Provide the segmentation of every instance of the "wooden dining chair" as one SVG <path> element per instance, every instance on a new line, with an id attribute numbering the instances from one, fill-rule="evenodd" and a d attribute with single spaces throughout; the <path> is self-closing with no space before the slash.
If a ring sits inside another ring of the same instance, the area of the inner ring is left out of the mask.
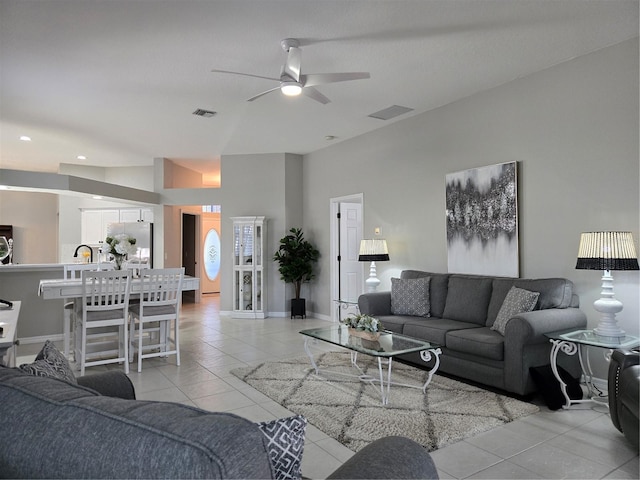
<path id="1" fill-rule="evenodd" d="M 69 359 L 71 354 L 70 347 L 72 334 L 71 329 L 74 327 L 77 320 L 74 314 L 74 299 L 65 299 L 64 310 L 63 341 L 63 347 L 64 355 Z M 113 269 L 113 265 L 108 263 L 91 264 L 83 263 L 77 264 L 64 264 L 64 278 L 70 280 L 81 279 L 81 273 L 84 271 L 97 270 L 109 270 Z"/>
<path id="2" fill-rule="evenodd" d="M 76 362 L 80 361 L 80 374 L 84 375 L 86 367 L 114 363 L 124 363 L 124 372 L 129 374 L 128 333 L 128 318 L 129 300 L 131 285 L 131 272 L 127 270 L 112 271 L 82 271 L 83 294 L 81 304 L 76 309 L 76 314 L 80 320 L 76 333 L 80 338 L 76 353 Z M 117 340 L 113 341 L 113 333 L 117 333 Z"/>
<path id="3" fill-rule="evenodd" d="M 130 318 L 130 361 L 133 361 L 134 352 L 138 353 L 138 372 L 142 371 L 142 360 L 148 358 L 172 355 L 176 355 L 176 363 L 180 366 L 179 329 L 179 320 L 181 301 L 181 291 L 184 274 L 184 268 L 152 269 L 144 270 L 140 280 L 140 301 L 129 306 Z"/>

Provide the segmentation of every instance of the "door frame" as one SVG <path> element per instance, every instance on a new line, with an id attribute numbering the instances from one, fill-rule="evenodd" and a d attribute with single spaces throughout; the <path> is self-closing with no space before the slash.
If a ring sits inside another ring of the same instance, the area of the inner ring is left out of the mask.
<path id="1" fill-rule="evenodd" d="M 330 296 L 329 300 L 330 302 L 331 322 L 338 322 L 338 311 L 334 300 L 337 300 L 339 280 L 339 265 L 337 260 L 339 249 L 339 223 L 337 220 L 337 215 L 339 211 L 339 204 L 345 202 L 360 204 L 362 208 L 361 225 L 361 229 L 363 232 L 364 224 L 364 193 L 358 193 L 330 199 Z"/>
<path id="2" fill-rule="evenodd" d="M 182 265 L 184 244 L 183 245 L 184 231 L 184 215 L 187 214 L 195 217 L 194 227 L 195 243 L 194 247 L 195 275 L 196 278 L 200 278 L 200 269 L 199 258 L 202 246 L 200 237 L 201 233 L 201 214 L 187 209 L 180 208 L 180 265 Z M 201 288 L 194 291 L 194 303 L 200 303 L 201 299 Z"/>

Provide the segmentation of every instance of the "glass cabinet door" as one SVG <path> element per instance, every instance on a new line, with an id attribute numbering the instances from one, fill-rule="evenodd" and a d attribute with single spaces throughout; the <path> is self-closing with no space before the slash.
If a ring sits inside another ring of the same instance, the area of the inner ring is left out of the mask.
<path id="1" fill-rule="evenodd" d="M 233 316 L 237 318 L 265 318 L 266 302 L 267 303 L 265 282 L 266 278 L 264 260 L 266 228 L 264 217 L 245 217 L 231 217 L 233 222 L 234 254 L 233 305 L 234 309 Z"/>

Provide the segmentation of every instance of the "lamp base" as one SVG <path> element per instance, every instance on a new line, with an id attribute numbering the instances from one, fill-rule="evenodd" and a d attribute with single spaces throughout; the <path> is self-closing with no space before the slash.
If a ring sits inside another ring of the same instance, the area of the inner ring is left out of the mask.
<path id="1" fill-rule="evenodd" d="M 381 282 L 377 277 L 376 269 L 376 265 L 373 260 L 370 265 L 370 269 L 369 276 L 365 282 L 365 285 L 369 294 L 375 292 L 378 286 Z"/>
<path id="2" fill-rule="evenodd" d="M 594 330 L 594 334 L 603 341 L 611 343 L 620 343 L 626 336 L 625 332 L 618 325 L 615 317 L 623 308 L 622 302 L 614 298 L 613 279 L 609 270 L 606 270 L 602 278 L 602 285 L 601 298 L 594 302 L 594 309 L 601 313 L 601 318 L 597 326 Z"/>

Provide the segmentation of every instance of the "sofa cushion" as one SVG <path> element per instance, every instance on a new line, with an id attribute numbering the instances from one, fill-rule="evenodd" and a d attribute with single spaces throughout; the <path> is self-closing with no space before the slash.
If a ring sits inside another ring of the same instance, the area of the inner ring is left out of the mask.
<path id="1" fill-rule="evenodd" d="M 520 313 L 532 311 L 537 303 L 540 293 L 527 290 L 512 286 L 505 298 L 494 323 L 490 328 L 504 336 L 507 323 L 512 317 Z"/>
<path id="2" fill-rule="evenodd" d="M 409 315 L 425 317 L 430 317 L 430 308 L 429 291 L 430 277 L 421 277 L 423 278 L 410 279 L 391 278 L 391 313 L 395 315 Z"/>
<path id="3" fill-rule="evenodd" d="M 77 380 L 66 358 L 55 346 L 51 341 L 47 340 L 41 350 L 37 355 L 34 362 L 29 364 L 22 364 L 19 368 L 23 371 L 31 375 L 38 376 L 43 376 L 61 379 L 76 384 Z"/>
<path id="4" fill-rule="evenodd" d="M 0 368 L 0 398 L 4 399 L 0 413 L 0 422 L 4 427 L 0 440 L 0 463 L 3 467 L 2 475 L 12 478 L 272 478 L 274 473 L 270 464 L 265 438 L 256 424 L 233 414 L 208 412 L 181 404 L 130 400 L 99 396 L 87 389 L 51 378 L 28 376 L 15 369 Z M 35 460 L 33 452 L 47 452 Z"/>
<path id="5" fill-rule="evenodd" d="M 396 333 L 403 333 L 403 328 L 406 322 L 411 319 L 416 317 L 409 316 L 397 315 L 386 315 L 382 316 L 378 315 L 375 317 L 379 320 L 382 325 L 384 330 L 387 330 Z M 420 318 L 425 318 L 423 317 L 417 317 Z"/>
<path id="6" fill-rule="evenodd" d="M 405 317 L 406 319 L 402 333 L 405 335 L 436 343 L 446 347 L 446 335 L 448 331 L 477 328 L 477 324 L 446 319 L 411 317 Z"/>
<path id="7" fill-rule="evenodd" d="M 526 279 L 494 278 L 493 285 L 492 295 L 488 310 L 486 326 L 491 326 L 495 320 L 507 294 L 512 286 L 541 293 L 535 309 L 566 308 L 572 306 L 573 290 L 573 283 L 569 280 L 561 278 Z"/>
<path id="8" fill-rule="evenodd" d="M 429 294 L 430 302 L 430 314 L 434 317 L 442 318 L 446 302 L 448 284 L 449 274 L 425 272 L 426 271 L 410 270 L 405 270 L 401 272 L 401 279 L 409 279 L 426 277 L 430 278 Z"/>
<path id="9" fill-rule="evenodd" d="M 494 360 L 504 360 L 504 337 L 496 332 L 487 327 L 478 327 L 469 329 L 449 331 L 446 335 L 446 345 L 447 349 L 468 353 Z"/>
<path id="10" fill-rule="evenodd" d="M 449 278 L 446 305 L 443 314 L 443 318 L 472 323 L 484 326 L 487 318 L 487 309 L 491 298 L 492 284 L 492 278 L 477 276 L 473 276 L 451 275 Z"/>
<path id="11" fill-rule="evenodd" d="M 270 461 L 275 473 L 275 478 L 279 480 L 296 479 L 300 479 L 302 475 L 301 470 L 301 465 L 304 447 L 305 433 L 307 421 L 303 416 L 298 415 L 266 422 L 257 423 L 259 428 L 268 440 L 268 447 Z"/>

